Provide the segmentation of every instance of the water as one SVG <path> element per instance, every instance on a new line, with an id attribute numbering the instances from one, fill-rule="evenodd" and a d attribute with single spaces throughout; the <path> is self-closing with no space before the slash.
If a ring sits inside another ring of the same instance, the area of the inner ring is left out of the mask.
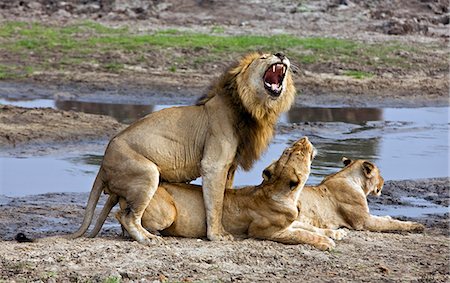
<path id="1" fill-rule="evenodd" d="M 291 111 L 280 118 L 280 128 L 282 133 L 275 138 L 268 150 L 249 172 L 237 172 L 235 179 L 235 186 L 258 184 L 262 181 L 261 174 L 264 168 L 279 157 L 282 151 L 291 143 L 304 135 L 308 135 L 319 152 L 313 164 L 312 172 L 308 184 L 318 183 L 326 175 L 337 171 L 342 168 L 341 161 L 342 157 L 370 159 L 380 167 L 383 177 L 387 180 L 411 179 L 449 176 L 449 107 L 414 108 L 410 109 L 380 108 L 307 108 L 293 107 Z M 83 152 L 41 157 L 0 157 L 0 195 L 17 196 L 50 192 L 82 192 L 90 190 L 103 154 L 103 150 L 91 152 Z M 129 123 L 147 114 L 171 105 L 140 105 L 99 103 L 51 100 L 44 99 L 27 101 L 15 101 L 0 99 L 0 103 L 29 107 L 50 107 L 65 110 L 72 110 L 112 116 L 124 123 Z"/>
<path id="2" fill-rule="evenodd" d="M 450 208 L 445 206 L 437 205 L 431 202 L 421 198 L 408 197 L 404 197 L 400 200 L 409 204 L 408 206 L 400 206 L 384 205 L 380 206 L 376 209 L 371 209 L 371 213 L 375 215 L 381 216 L 388 215 L 393 217 L 406 216 L 416 218 L 420 217 L 424 217 L 430 214 L 444 214 L 450 212 Z"/>
<path id="3" fill-rule="evenodd" d="M 75 155 L 62 156 L 45 156 L 21 158 L 11 157 L 0 157 L 0 194 L 10 196 L 20 196 L 44 193 L 63 192 L 80 192 L 89 191 L 98 169 L 98 160 L 93 164 L 88 162 L 90 155 L 82 155 L 82 158 Z"/>

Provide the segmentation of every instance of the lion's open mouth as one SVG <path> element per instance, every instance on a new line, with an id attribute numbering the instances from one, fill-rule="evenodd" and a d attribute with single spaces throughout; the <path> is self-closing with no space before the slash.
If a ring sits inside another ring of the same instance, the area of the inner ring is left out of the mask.
<path id="1" fill-rule="evenodd" d="M 281 94 L 283 87 L 283 80 L 286 73 L 287 68 L 285 64 L 280 63 L 276 63 L 276 64 L 271 65 L 266 71 L 263 77 L 264 85 L 265 87 L 268 91 L 271 96 L 277 97 Z"/>

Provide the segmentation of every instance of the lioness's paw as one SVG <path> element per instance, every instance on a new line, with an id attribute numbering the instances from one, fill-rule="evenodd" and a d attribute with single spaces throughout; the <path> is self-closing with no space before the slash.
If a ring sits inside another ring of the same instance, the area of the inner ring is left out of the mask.
<path id="1" fill-rule="evenodd" d="M 411 222 L 411 231 L 420 232 L 424 231 L 425 228 L 424 225 L 421 224 L 416 222 Z"/>
<path id="2" fill-rule="evenodd" d="M 234 237 L 230 234 L 227 232 L 224 232 L 220 233 L 212 234 L 214 233 L 208 233 L 208 239 L 211 241 L 233 241 L 234 239 Z"/>
<path id="3" fill-rule="evenodd" d="M 331 238 L 335 240 L 341 240 L 347 236 L 347 232 L 343 229 L 338 229 L 334 230 L 332 229 L 328 229 L 326 235 Z"/>
<path id="4" fill-rule="evenodd" d="M 164 243 L 165 242 L 163 238 L 155 235 L 150 236 L 152 237 L 143 237 L 137 240 L 139 243 L 144 245 L 151 246 L 158 244 Z"/>
<path id="5" fill-rule="evenodd" d="M 335 248 L 335 242 L 331 239 L 327 237 L 323 237 L 321 240 L 321 241 L 314 245 L 314 246 L 320 250 L 325 251 L 329 251 Z"/>

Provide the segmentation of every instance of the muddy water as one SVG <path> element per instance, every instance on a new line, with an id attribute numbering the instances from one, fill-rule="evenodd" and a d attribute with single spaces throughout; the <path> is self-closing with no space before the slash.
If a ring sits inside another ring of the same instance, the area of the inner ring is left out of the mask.
<path id="1" fill-rule="evenodd" d="M 293 107 L 291 111 L 280 118 L 279 133 L 266 153 L 250 172 L 238 172 L 235 181 L 236 186 L 260 183 L 262 170 L 272 161 L 277 158 L 288 144 L 304 135 L 308 135 L 320 153 L 314 162 L 309 184 L 318 183 L 323 176 L 337 171 L 341 166 L 341 160 L 343 156 L 368 159 L 376 162 L 386 180 L 394 180 L 449 176 L 448 156 L 449 152 L 449 107 L 400 109 L 390 108 L 311 108 Z M 16 196 L 49 192 L 60 192 L 89 191 L 102 157 L 103 149 L 97 151 L 72 153 L 64 156 L 26 157 L 0 157 L 0 174 L 1 194 Z M 0 99 L 0 103 L 28 107 L 51 107 L 64 110 L 71 110 L 112 116 L 123 123 L 129 123 L 149 113 L 170 106 L 166 105 L 140 105 L 97 103 L 43 99 L 27 101 L 15 101 Z"/>

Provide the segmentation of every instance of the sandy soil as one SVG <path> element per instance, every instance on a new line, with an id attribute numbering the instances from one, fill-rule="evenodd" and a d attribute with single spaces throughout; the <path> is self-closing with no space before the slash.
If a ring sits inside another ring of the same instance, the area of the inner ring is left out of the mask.
<path id="1" fill-rule="evenodd" d="M 272 242 L 249 239 L 239 239 L 234 242 L 213 243 L 203 239 L 186 239 L 167 237 L 164 242 L 147 248 L 122 237 L 120 227 L 112 216 L 108 219 L 100 236 L 94 239 L 69 240 L 54 238 L 41 239 L 34 243 L 18 243 L 10 241 L 17 231 L 23 232 L 32 238 L 65 234 L 76 229 L 82 218 L 88 193 L 66 193 L 62 194 L 49 194 L 17 198 L 0 197 L 0 237 L 4 239 L 0 244 L 0 278 L 7 280 L 44 281 L 57 282 L 66 280 L 103 282 L 114 279 L 170 282 L 177 281 L 271 282 L 276 281 L 331 281 L 336 282 L 389 281 L 446 282 L 450 279 L 448 262 L 449 240 L 448 214 L 444 216 L 412 219 L 426 224 L 427 228 L 423 234 L 393 233 L 378 233 L 358 231 L 351 231 L 348 237 L 338 242 L 336 249 L 330 252 L 321 252 L 305 245 L 291 246 Z M 439 194 L 449 195 L 448 179 L 444 179 L 386 182 L 383 197 L 371 199 L 370 206 L 399 204 L 398 196 L 426 192 L 430 196 Z"/>
<path id="2" fill-rule="evenodd" d="M 146 247 L 120 237 L 120 229 L 114 219 L 109 219 L 100 237 L 93 239 L 66 240 L 53 238 L 31 243 L 17 243 L 12 239 L 17 232 L 26 232 L 31 238 L 64 234 L 75 230 L 81 221 L 88 194 L 47 194 L 18 198 L 0 197 L 0 281 L 74 282 L 83 281 L 101 282 L 141 281 L 171 282 L 175 281 L 278 282 L 307 281 L 354 282 L 383 281 L 446 282 L 450 281 L 449 248 L 449 215 L 433 215 L 414 220 L 427 225 L 422 234 L 352 232 L 331 252 L 321 252 L 305 245 L 289 246 L 271 242 L 243 239 L 233 242 L 216 243 L 201 239 L 166 238 L 165 243 Z M 209 32 L 213 26 L 224 26 L 229 34 L 264 34 L 287 33 L 302 36 L 330 36 L 355 39 L 367 42 L 381 42 L 395 39 L 403 44 L 430 43 L 442 46 L 441 53 L 448 53 L 448 1 L 435 0 L 423 1 L 346 1 L 349 5 L 338 5 L 336 1 L 306 1 L 302 7 L 297 1 L 151 1 L 65 1 L 14 1 L 0 3 L 0 20 L 35 20 L 53 24 L 65 23 L 88 18 L 113 26 L 130 25 L 142 31 L 174 27 Z M 63 73 L 41 73 L 21 81 L 0 83 L 1 96 L 5 98 L 60 98 L 69 100 L 131 102 L 147 103 L 164 99 L 175 104 L 192 103 L 230 58 L 204 65 L 199 69 L 183 65 L 183 72 L 169 73 L 166 65 L 155 58 L 155 64 L 163 66 L 143 73 L 127 69 L 119 75 L 89 70 L 73 70 Z M 332 62 L 327 65 L 308 66 L 297 73 L 296 84 L 301 93 L 295 104 L 310 105 L 329 105 L 411 107 L 448 105 L 448 68 L 436 67 L 436 59 L 442 54 L 427 54 L 416 60 L 419 67 L 407 70 L 386 68 L 378 70 L 374 78 L 358 80 L 343 76 L 340 70 L 359 63 Z M 0 149 L 2 154 L 13 155 L 24 151 L 31 155 L 44 154 L 52 150 L 67 150 L 68 146 L 83 148 L 86 141 L 107 140 L 125 126 L 108 117 L 48 109 L 29 109 L 0 105 Z M 401 197 L 419 195 L 434 203 L 449 206 L 450 183 L 448 178 L 387 182 L 381 198 L 370 200 L 371 210 L 383 205 L 409 205 Z M 21 64 L 23 59 L 13 58 L 12 63 Z M 21 93 L 16 92 L 18 86 L 22 87 Z"/>

